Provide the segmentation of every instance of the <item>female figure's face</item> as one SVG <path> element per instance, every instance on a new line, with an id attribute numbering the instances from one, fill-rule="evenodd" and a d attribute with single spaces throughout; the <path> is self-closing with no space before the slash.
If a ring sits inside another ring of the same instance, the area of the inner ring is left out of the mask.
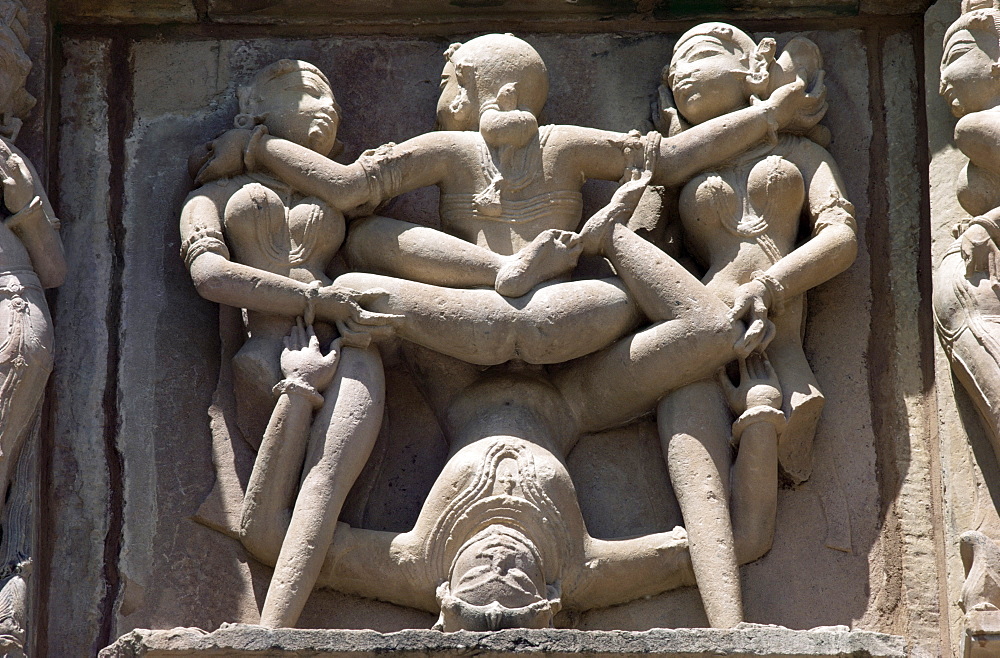
<path id="1" fill-rule="evenodd" d="M 262 100 L 258 107 L 270 134 L 305 146 L 323 155 L 328 155 L 336 142 L 339 118 L 331 89 L 320 77 L 310 71 L 292 71 L 266 83 L 257 92 Z"/>
<path id="2" fill-rule="evenodd" d="M 948 102 L 955 117 L 996 107 L 1000 102 L 1000 73 L 997 62 L 1000 57 L 1000 46 L 997 35 L 993 30 L 971 28 L 955 31 L 946 44 L 941 63 L 941 83 L 940 92 Z"/>
<path id="3" fill-rule="evenodd" d="M 714 37 L 706 36 L 691 41 L 675 54 L 668 75 L 668 83 L 672 91 L 678 111 L 692 124 L 697 124 L 747 106 L 749 97 L 746 86 L 748 69 L 730 47 Z"/>

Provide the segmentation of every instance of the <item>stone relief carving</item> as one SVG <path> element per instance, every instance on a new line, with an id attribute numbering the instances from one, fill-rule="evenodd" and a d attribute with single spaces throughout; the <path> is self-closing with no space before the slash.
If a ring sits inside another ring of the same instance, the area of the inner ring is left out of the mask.
<path id="1" fill-rule="evenodd" d="M 970 160 L 958 175 L 957 196 L 961 207 L 972 216 L 954 228 L 956 240 L 947 250 L 934 274 L 933 306 L 938 334 L 954 373 L 975 404 L 996 454 L 1000 457 L 1000 351 L 996 319 L 1000 317 L 1000 242 L 1000 171 L 996 158 L 1000 125 L 1000 65 L 995 49 L 1000 48 L 1000 4 L 989 0 L 963 0 L 961 16 L 945 32 L 940 91 L 958 120 L 954 135 L 956 145 Z M 972 635 L 987 628 L 1000 628 L 1000 578 L 1000 549 L 983 533 L 972 529 L 961 536 L 961 553 L 966 572 L 961 604 L 966 614 L 966 627 Z"/>
<path id="2" fill-rule="evenodd" d="M 773 39 L 757 43 L 733 26 L 709 22 L 679 39 L 660 94 L 659 132 L 622 134 L 575 126 L 538 126 L 548 91 L 548 72 L 532 46 L 510 35 L 487 35 L 447 49 L 437 116 L 441 130 L 367 152 L 350 166 L 328 160 L 341 118 L 326 76 L 306 62 L 284 60 L 264 69 L 241 92 L 234 128 L 191 157 L 191 172 L 200 187 L 186 201 L 181 220 L 182 252 L 200 295 L 244 311 L 244 341 L 232 362 L 232 386 L 244 400 L 238 423 L 257 452 L 238 512 L 214 523 L 275 569 L 260 618 L 266 626 L 294 626 L 313 587 L 323 586 L 433 612 L 441 630 L 548 627 L 558 611 L 600 608 L 697 582 L 712 626 L 733 626 L 743 619 L 737 566 L 766 554 L 773 538 L 779 461 L 795 481 L 809 477 L 811 440 L 823 401 L 802 350 L 805 292 L 848 267 L 856 250 L 854 220 L 819 122 L 826 107 L 820 51 L 808 40 L 795 38 L 778 58 Z M 397 534 L 337 524 L 342 505 L 378 434 L 386 391 L 378 343 L 394 335 L 443 428 L 451 451 L 411 530 Z M 653 410 L 687 527 L 626 540 L 603 541 L 588 535 L 565 459 L 582 433 L 614 427 Z M 678 210 L 698 276 L 628 226 L 650 184 L 682 188 Z M 439 187 L 441 230 L 371 214 L 380 203 L 413 189 Z M 582 223 L 581 187 L 586 179 L 621 181 L 609 204 Z M 581 257 L 599 256 L 610 265 L 601 276 L 571 276 Z M 342 244 L 351 271 L 331 279 L 328 264 Z M 799 241 L 804 217 L 812 237 Z M 345 234 L 344 213 L 355 218 Z"/>
<path id="3" fill-rule="evenodd" d="M 31 468 L 18 468 L 20 457 L 37 425 L 45 386 L 53 363 L 52 327 L 43 289 L 61 285 L 66 267 L 58 234 L 59 225 L 36 170 L 14 143 L 22 126 L 22 119 L 36 102 L 24 87 L 32 63 L 26 52 L 28 41 L 26 26 L 29 16 L 23 5 L 15 0 L 0 1 L 0 179 L 3 192 L 2 227 L 0 231 L 0 325 L 4 330 L 0 353 L 0 495 L 4 496 L 2 547 L 6 581 L 0 592 L 0 641 L 7 655 L 21 655 L 26 638 L 27 598 L 25 579 L 28 575 L 33 536 L 30 486 L 22 482 L 22 492 L 11 496 L 15 476 L 32 479 Z"/>

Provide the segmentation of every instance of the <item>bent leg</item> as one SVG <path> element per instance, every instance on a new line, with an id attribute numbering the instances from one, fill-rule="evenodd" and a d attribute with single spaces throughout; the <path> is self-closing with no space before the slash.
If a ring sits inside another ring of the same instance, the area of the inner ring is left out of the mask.
<path id="1" fill-rule="evenodd" d="M 435 229 L 399 220 L 378 216 L 372 216 L 352 223 L 346 243 L 347 260 L 354 269 L 437 285 L 456 287 L 494 286 L 497 274 L 505 262 L 503 257 L 487 249 Z"/>
<path id="2" fill-rule="evenodd" d="M 476 365 L 495 365 L 515 359 L 537 364 L 560 363 L 595 351 L 606 346 L 632 328 L 638 320 L 638 314 L 621 282 L 615 279 L 575 281 L 542 285 L 522 298 L 508 299 L 491 290 L 446 288 L 377 275 L 351 273 L 338 277 L 336 284 L 356 290 L 383 289 L 389 294 L 370 303 L 371 311 L 403 315 L 403 319 L 395 330 L 399 337 L 441 353 Z"/>
<path id="3" fill-rule="evenodd" d="M 731 417 L 725 400 L 715 381 L 703 381 L 685 387 L 664 398 L 657 410 L 659 430 L 670 477 L 683 515 L 694 574 L 710 625 L 723 628 L 732 627 L 743 620 L 742 598 L 729 505 L 729 494 Z"/>
<path id="4" fill-rule="evenodd" d="M 309 441 L 302 480 L 261 615 L 261 624 L 270 627 L 290 627 L 295 624 L 316 582 L 331 544 L 343 502 L 368 459 L 378 434 L 382 418 L 385 391 L 383 367 L 377 350 L 345 347 L 342 351 L 335 379 L 324 395 L 325 402 L 315 419 Z"/>

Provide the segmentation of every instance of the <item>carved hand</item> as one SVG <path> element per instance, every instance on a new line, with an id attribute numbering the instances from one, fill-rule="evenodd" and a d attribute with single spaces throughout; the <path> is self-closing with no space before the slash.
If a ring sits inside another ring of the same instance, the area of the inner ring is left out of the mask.
<path id="1" fill-rule="evenodd" d="M 394 314 L 374 312 L 364 308 L 377 305 L 389 295 L 386 291 L 375 289 L 363 291 L 350 290 L 335 283 L 320 289 L 315 302 L 316 316 L 335 322 L 346 345 L 361 347 L 367 347 L 372 338 L 384 338 L 392 335 L 397 321 L 401 320 L 403 316 Z"/>
<path id="2" fill-rule="evenodd" d="M 776 330 L 774 324 L 768 317 L 769 308 L 772 302 L 770 291 L 765 284 L 758 280 L 753 280 L 741 286 L 737 291 L 732 309 L 729 314 L 732 322 L 742 320 L 746 325 L 746 329 L 743 335 L 734 346 L 738 356 L 744 358 L 756 351 L 763 351 L 774 337 Z"/>
<path id="3" fill-rule="evenodd" d="M 737 416 L 749 409 L 758 406 L 781 407 L 782 397 L 777 376 L 765 354 L 760 352 L 739 360 L 740 381 L 735 387 L 724 370 L 719 371 L 719 382 L 732 410 Z"/>
<path id="4" fill-rule="evenodd" d="M 214 140 L 196 148 L 189 158 L 188 162 L 189 172 L 199 186 L 214 180 L 235 176 L 244 172 L 244 154 L 253 132 L 249 130 L 239 129 L 233 129 L 224 133 Z"/>
<path id="5" fill-rule="evenodd" d="M 806 89 L 806 82 L 800 69 L 796 80 L 775 90 L 767 101 L 774 108 L 779 130 L 803 134 L 813 127 L 824 117 L 828 107 L 826 100 L 826 88 L 824 83 L 825 71 L 820 71 L 811 89 Z"/>
<path id="6" fill-rule="evenodd" d="M 961 235 L 961 254 L 966 264 L 966 275 L 971 277 L 976 273 L 985 273 L 994 284 L 1000 279 L 1000 251 L 985 227 L 974 223 Z"/>
<path id="7" fill-rule="evenodd" d="M 23 159 L 18 155 L 12 152 L 8 146 L 0 140 L 0 182 L 3 186 L 3 194 L 4 204 L 11 213 L 17 213 L 26 207 L 36 195 L 34 181 L 29 169 Z"/>
<path id="8" fill-rule="evenodd" d="M 631 217 L 652 177 L 651 167 L 644 169 L 632 168 L 627 173 L 629 180 L 621 185 L 615 192 L 607 206 L 596 213 L 585 223 L 580 233 L 583 249 L 587 253 L 598 253 L 609 228 L 613 223 L 626 221 Z"/>
<path id="9" fill-rule="evenodd" d="M 290 334 L 284 338 L 284 348 L 280 357 L 280 366 L 285 379 L 298 381 L 321 392 L 328 387 L 334 376 L 339 359 L 340 349 L 340 340 L 335 341 L 326 355 L 322 354 L 319 342 L 312 325 L 305 327 L 300 317 Z"/>

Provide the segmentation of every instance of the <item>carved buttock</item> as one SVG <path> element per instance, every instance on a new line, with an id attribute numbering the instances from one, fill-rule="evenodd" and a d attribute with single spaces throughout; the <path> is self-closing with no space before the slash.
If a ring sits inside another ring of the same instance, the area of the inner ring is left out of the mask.
<path id="1" fill-rule="evenodd" d="M 273 272 L 286 273 L 291 267 L 313 264 L 323 265 L 338 249 L 344 237 L 344 223 L 341 214 L 320 200 L 310 197 L 290 204 L 273 190 L 258 182 L 244 184 L 230 199 L 225 209 L 225 226 L 228 241 L 237 261 Z"/>

